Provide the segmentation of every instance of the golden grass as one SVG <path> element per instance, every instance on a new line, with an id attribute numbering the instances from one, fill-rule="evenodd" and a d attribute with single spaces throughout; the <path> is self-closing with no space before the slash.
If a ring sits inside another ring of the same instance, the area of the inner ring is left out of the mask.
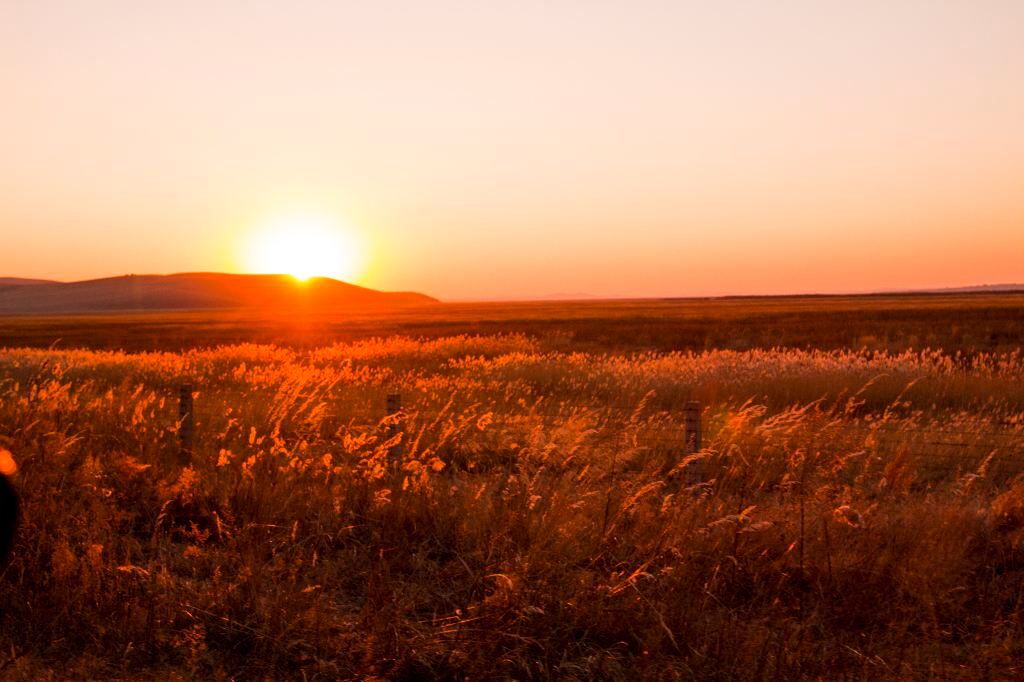
<path id="1" fill-rule="evenodd" d="M 987 678 L 1021 674 L 1024 590 L 1024 483 L 1015 476 L 1024 456 L 1024 355 L 767 350 L 624 354 L 560 352 L 524 335 L 373 339 L 303 350 L 249 344 L 178 353 L 0 350 L 0 446 L 16 458 L 25 518 L 0 586 L 0 670 L 9 678 L 147 676 L 270 678 L 564 678 L 568 679 Z M 687 486 L 682 469 L 681 407 L 690 398 L 704 404 L 703 483 Z M 176 388 L 187 381 L 197 387 L 194 461 L 179 460 Z M 402 460 L 391 462 L 383 401 L 389 391 L 403 394 Z"/>

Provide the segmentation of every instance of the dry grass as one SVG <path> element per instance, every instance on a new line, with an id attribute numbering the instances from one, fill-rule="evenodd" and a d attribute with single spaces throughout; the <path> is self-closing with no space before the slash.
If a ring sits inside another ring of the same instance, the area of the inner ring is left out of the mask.
<path id="1" fill-rule="evenodd" d="M 637 354 L 561 352 L 521 335 L 375 339 L 308 350 L 249 345 L 179 353 L 0 350 L 0 444 L 17 458 L 25 515 L 14 555 L 0 582 L 0 674 L 13 678 L 134 676 L 228 678 L 556 678 L 574 679 L 1007 678 L 1022 674 L 1024 587 L 1024 484 L 1015 477 L 1024 444 L 1024 357 L 1019 352 L 961 357 L 935 352 L 880 353 L 767 350 Z M 680 461 L 680 406 L 694 397 L 705 405 L 704 483 L 687 486 Z M 196 449 L 190 467 L 179 461 L 176 388 L 186 380 L 196 385 Z M 405 407 L 402 461 L 391 463 L 383 396 L 401 391 Z"/>

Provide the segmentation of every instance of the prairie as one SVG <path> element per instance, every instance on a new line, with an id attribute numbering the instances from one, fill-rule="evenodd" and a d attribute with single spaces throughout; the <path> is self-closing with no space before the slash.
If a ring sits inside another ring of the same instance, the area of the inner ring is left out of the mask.
<path id="1" fill-rule="evenodd" d="M 5 319 L 0 350 L 0 445 L 18 461 L 23 517 L 14 552 L 0 579 L 0 669 L 10 679 L 109 677 L 281 679 L 563 678 L 572 679 L 1012 678 L 1020 675 L 1024 641 L 1024 359 L 1019 295 L 518 305 L 449 304 L 429 314 L 338 320 L 231 319 L 195 314 Z M 194 386 L 194 435 L 191 453 L 180 448 L 179 386 Z M 683 405 L 700 401 L 703 448 L 689 453 L 683 439 Z M 386 415 L 386 395 L 401 394 L 401 412 Z"/>
<path id="2" fill-rule="evenodd" d="M 1015 350 L 1024 343 L 1024 293 L 986 293 L 624 300 L 563 302 L 481 303 L 447 303 L 401 312 L 331 314 L 295 313 L 288 314 L 230 310 L 61 315 L 0 315 L 0 346 L 63 347 L 134 351 L 165 351 L 253 342 L 304 348 L 383 336 L 433 337 L 466 334 L 524 333 L 541 340 L 548 349 L 595 352 L 661 350 L 751 349 L 777 347 L 826 350 L 857 349 L 896 351 L 937 347 L 950 354 Z"/>

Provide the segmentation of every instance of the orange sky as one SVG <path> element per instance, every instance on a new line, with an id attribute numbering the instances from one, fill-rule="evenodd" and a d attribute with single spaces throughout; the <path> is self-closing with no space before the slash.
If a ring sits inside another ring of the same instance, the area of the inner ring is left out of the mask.
<path id="1" fill-rule="evenodd" d="M 343 242 L 361 244 L 359 283 L 378 288 L 419 290 L 444 298 L 520 297 L 564 293 L 628 296 L 864 290 L 1024 281 L 1024 3 L 1014 0 L 946 2 L 557 2 L 193 2 L 164 3 L 14 0 L 0 4 L 0 154 L 0 275 L 73 279 L 128 273 L 247 269 L 251 238 L 282 214 L 316 214 L 350 233 Z"/>

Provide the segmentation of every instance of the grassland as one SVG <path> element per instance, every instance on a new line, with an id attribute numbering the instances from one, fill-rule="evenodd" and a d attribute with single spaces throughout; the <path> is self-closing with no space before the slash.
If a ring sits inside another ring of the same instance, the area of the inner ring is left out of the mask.
<path id="1" fill-rule="evenodd" d="M 438 337 L 465 334 L 522 333 L 541 340 L 547 348 L 568 351 L 606 352 L 611 351 L 749 349 L 775 347 L 824 350 L 855 349 L 898 351 L 939 347 L 948 353 L 1011 351 L 1024 345 L 1024 293 L 973 294 L 804 297 L 501 303 L 446 303 L 398 313 L 355 313 L 350 315 L 278 314 L 220 311 L 61 316 L 0 316 L 0 346 L 59 347 L 135 351 L 173 351 L 240 343 L 268 343 L 299 347 L 313 347 L 382 336 Z"/>
<path id="2" fill-rule="evenodd" d="M 1024 672 L 1024 401 L 1021 298 L 1012 296 L 741 301 L 454 306 L 416 317 L 292 321 L 150 316 L 19 320 L 4 326 L 0 363 L 0 444 L 17 459 L 25 515 L 14 554 L 0 581 L 0 674 L 15 679 L 83 677 L 516 679 L 1010 679 Z M 181 456 L 176 391 L 185 382 L 195 385 L 196 442 L 190 459 Z M 703 404 L 704 449 L 689 457 L 682 450 L 681 406 L 690 399 Z M 386 419 L 383 399 L 401 393 L 404 413 Z M 171 349 L 134 352 L 101 349 L 110 344 Z M 234 343 L 244 336 L 277 344 Z"/>

